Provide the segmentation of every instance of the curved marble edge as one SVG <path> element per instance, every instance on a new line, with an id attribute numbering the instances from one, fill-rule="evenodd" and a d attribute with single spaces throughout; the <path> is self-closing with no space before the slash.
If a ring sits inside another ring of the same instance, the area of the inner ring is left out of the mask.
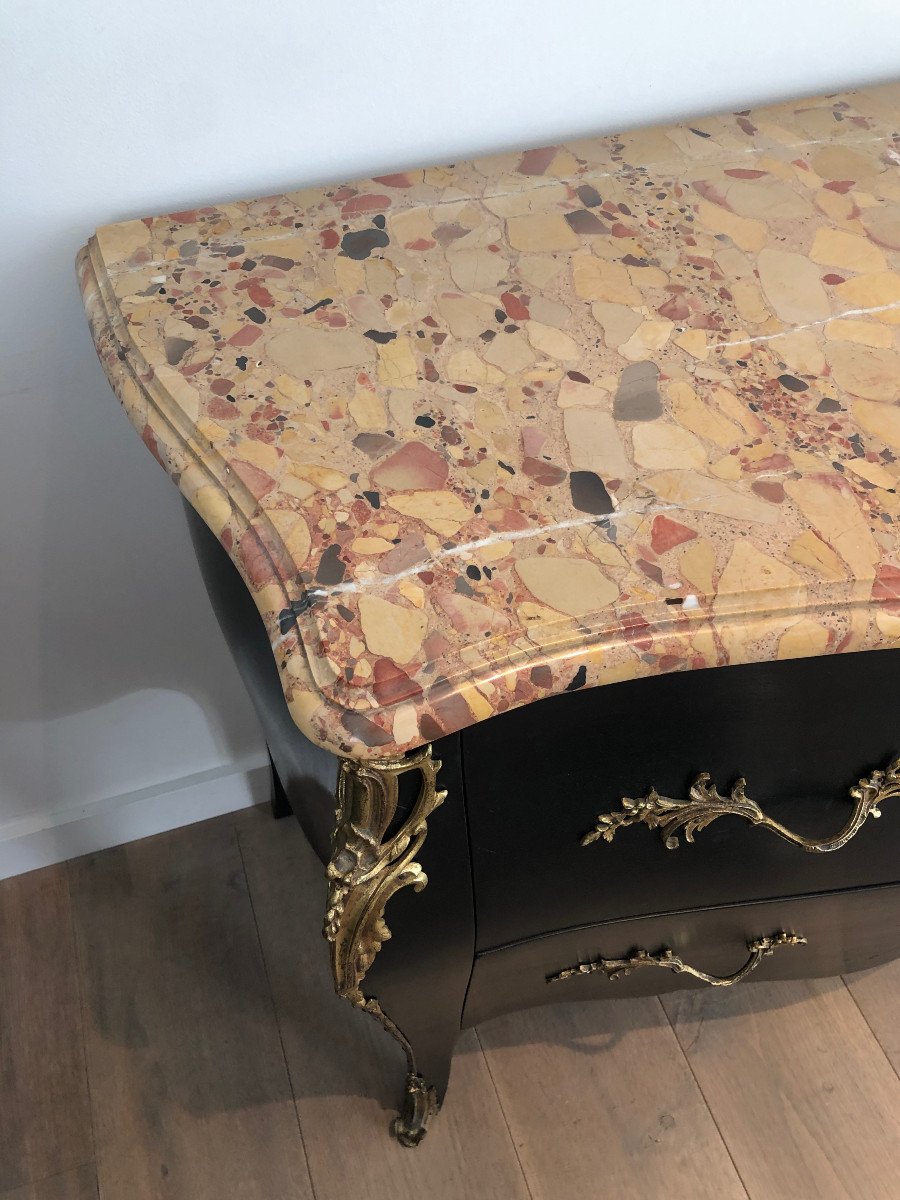
<path id="1" fill-rule="evenodd" d="M 141 431 L 143 442 L 217 538 L 222 533 L 211 519 L 210 505 L 197 501 L 203 487 L 212 485 L 226 502 L 243 535 L 254 533 L 254 520 L 260 517 L 259 505 L 237 503 L 238 495 L 250 496 L 237 480 L 223 480 L 227 468 L 220 462 L 222 478 L 210 467 L 210 456 L 215 463 L 213 447 L 190 445 L 164 408 L 151 366 L 144 361 L 127 335 L 117 309 L 109 304 L 95 256 L 98 247 L 94 237 L 77 253 L 76 270 L 94 344 L 108 381 L 132 423 Z M 258 609 L 277 660 L 279 652 L 295 655 L 295 664 L 306 669 L 299 673 L 306 691 L 313 694 L 317 687 L 307 660 L 304 643 L 293 631 L 272 630 L 270 597 L 263 598 L 238 559 L 231 557 Z M 298 727 L 312 741 L 330 751 L 347 754 L 349 747 L 337 747 L 325 731 L 329 723 L 315 720 L 308 706 L 291 710 Z M 272 575 L 278 579 L 278 564 L 289 558 L 270 522 L 264 522 L 272 538 L 257 537 L 260 553 L 271 564 Z M 283 580 L 280 608 L 289 609 L 299 593 L 292 594 Z M 356 757 L 381 757 L 375 753 L 361 753 Z"/>
<path id="2" fill-rule="evenodd" d="M 265 509 L 236 478 L 215 448 L 184 422 L 184 412 L 170 401 L 169 392 L 130 335 L 109 283 L 109 270 L 95 237 L 78 258 L 95 343 L 113 387 L 150 448 L 190 502 L 230 551 L 239 540 L 243 554 L 232 556 L 264 619 L 295 722 L 309 738 L 336 753 L 362 758 L 391 756 L 417 747 L 434 738 L 541 697 L 520 694 L 519 680 L 527 671 L 532 681 L 552 666 L 557 675 L 571 662 L 572 674 L 567 684 L 554 682 L 551 693 L 587 685 L 593 686 L 657 673 L 637 657 L 627 665 L 603 660 L 612 648 L 665 642 L 669 655 L 683 667 L 716 666 L 705 657 L 692 652 L 699 632 L 706 629 L 712 642 L 712 611 L 665 610 L 660 601 L 640 605 L 640 621 L 630 627 L 617 610 L 607 628 L 578 636 L 578 620 L 561 618 L 555 625 L 556 639 L 524 648 L 511 636 L 488 672 L 443 681 L 443 691 L 413 704 L 419 717 L 430 709 L 435 715 L 430 722 L 411 722 L 407 698 L 374 706 L 342 677 L 323 669 L 298 629 L 319 633 L 307 622 L 306 592 L 289 547 L 290 530 L 277 530 Z M 812 604 L 766 608 L 767 593 L 748 591 L 740 595 L 744 610 L 726 611 L 730 597 L 721 597 L 714 614 L 715 634 L 731 642 L 736 651 L 727 655 L 729 663 L 772 658 L 770 643 L 785 631 L 785 613 L 794 618 L 818 617 L 835 635 L 829 650 L 810 650 L 799 636 L 794 653 L 782 657 L 896 645 L 896 630 L 879 632 L 872 618 L 877 609 L 897 602 L 890 594 L 873 597 L 873 578 L 843 581 L 854 595 L 825 594 Z M 252 542 L 254 555 L 266 564 L 266 583 L 245 568 L 247 538 Z M 286 611 L 294 618 L 287 626 L 277 618 Z M 499 708 L 489 697 L 500 690 Z"/>

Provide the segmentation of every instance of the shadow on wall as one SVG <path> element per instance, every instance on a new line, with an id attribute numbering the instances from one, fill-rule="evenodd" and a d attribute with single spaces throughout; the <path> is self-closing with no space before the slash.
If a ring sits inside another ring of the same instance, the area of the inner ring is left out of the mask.
<path id="1" fill-rule="evenodd" d="M 0 606 L 0 820 L 80 801 L 87 759 L 97 758 L 97 771 L 87 773 L 114 792 L 148 785 L 148 763 L 158 782 L 223 764 L 264 749 L 255 717 L 212 615 L 189 540 L 177 491 L 145 449 L 113 395 L 95 355 L 75 282 L 74 256 L 82 235 L 73 232 L 18 266 L 29 281 L 18 310 L 0 322 L 0 351 L 8 365 L 0 395 L 0 550 L 4 584 Z M 182 693 L 191 700 L 172 714 L 173 693 Z M 136 763 L 135 779 L 127 779 L 129 749 Z M 174 748 L 168 731 L 182 722 Z M 104 768 L 111 750 L 119 765 Z"/>

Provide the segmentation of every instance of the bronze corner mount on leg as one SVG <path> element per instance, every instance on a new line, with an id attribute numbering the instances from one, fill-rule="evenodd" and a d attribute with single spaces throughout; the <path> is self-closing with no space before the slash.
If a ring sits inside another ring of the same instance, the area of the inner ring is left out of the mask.
<path id="1" fill-rule="evenodd" d="M 402 1145 L 416 1146 L 426 1132 L 428 1120 L 438 1108 L 434 1091 L 417 1071 L 412 1048 L 403 1033 L 383 1011 L 377 999 L 363 994 L 362 983 L 378 952 L 391 935 L 384 918 L 386 904 L 397 891 L 408 885 L 421 892 L 428 878 L 416 858 L 427 835 L 427 819 L 447 796 L 435 786 L 441 763 L 433 759 L 430 745 L 406 757 L 371 761 L 341 760 L 337 785 L 335 830 L 327 873 L 328 887 L 324 934 L 331 947 L 332 970 L 337 993 L 375 1017 L 401 1043 L 407 1056 L 408 1070 L 401 1113 L 392 1124 L 392 1131 Z M 395 829 L 399 800 L 399 777 L 412 771 L 419 774 L 419 791 L 409 812 Z"/>

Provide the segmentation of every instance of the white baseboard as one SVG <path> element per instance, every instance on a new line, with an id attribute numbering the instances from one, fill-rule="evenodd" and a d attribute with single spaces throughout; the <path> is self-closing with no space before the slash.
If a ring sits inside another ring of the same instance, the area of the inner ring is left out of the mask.
<path id="1" fill-rule="evenodd" d="M 0 825 L 0 880 L 104 848 L 121 844 L 264 802 L 270 795 L 269 761 L 256 756 L 249 759 L 80 806 L 73 806 Z"/>

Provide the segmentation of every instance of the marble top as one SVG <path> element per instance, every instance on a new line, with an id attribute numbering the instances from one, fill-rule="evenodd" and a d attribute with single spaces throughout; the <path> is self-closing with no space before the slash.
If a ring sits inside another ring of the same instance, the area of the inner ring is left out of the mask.
<path id="1" fill-rule="evenodd" d="M 78 261 L 95 342 L 111 383 L 146 444 L 231 554 L 264 618 L 292 716 L 309 738 L 343 756 L 392 756 L 500 712 L 566 691 L 678 670 L 890 647 L 900 639 L 900 84 L 650 129 L 137 220 L 100 228 Z"/>

